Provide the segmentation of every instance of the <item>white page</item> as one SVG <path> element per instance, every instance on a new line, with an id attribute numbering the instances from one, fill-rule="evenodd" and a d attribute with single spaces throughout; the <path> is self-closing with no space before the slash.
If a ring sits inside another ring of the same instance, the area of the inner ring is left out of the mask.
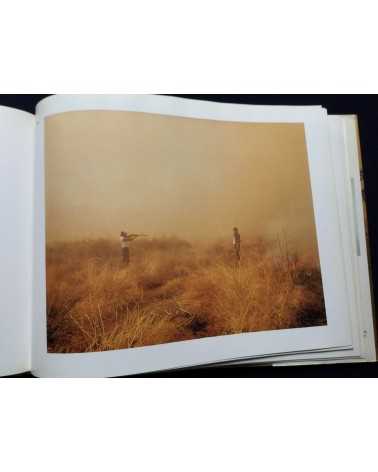
<path id="1" fill-rule="evenodd" d="M 352 340 L 348 316 L 347 289 L 341 244 L 340 227 L 334 222 L 338 220 L 337 200 L 328 137 L 327 114 L 321 107 L 256 107 L 218 104 L 165 97 L 143 96 L 60 96 L 50 98 L 41 103 L 38 109 L 37 152 L 36 182 L 37 196 L 36 278 L 35 328 L 33 366 L 37 375 L 44 376 L 115 376 L 155 370 L 184 367 L 258 356 L 322 349 L 351 348 Z M 166 345 L 90 354 L 48 354 L 46 334 L 46 306 L 44 253 L 45 249 L 44 218 L 44 119 L 54 114 L 84 110 L 111 110 L 156 113 L 174 116 L 241 122 L 272 123 L 304 123 L 305 127 L 318 237 L 328 321 L 328 326 L 226 336 L 170 344 Z"/>
<path id="2" fill-rule="evenodd" d="M 350 193 L 352 221 L 354 240 L 353 239 L 354 253 L 354 265 L 356 297 L 358 301 L 359 327 L 358 333 L 363 357 L 367 360 L 372 361 L 376 361 L 376 350 L 375 333 L 373 317 L 372 295 L 370 281 L 367 241 L 367 232 L 364 209 L 363 196 L 361 177 L 361 166 L 360 162 L 361 156 L 361 150 L 359 141 L 358 122 L 355 116 L 348 116 L 343 118 L 345 142 L 345 146 L 348 160 L 348 174 L 349 178 L 348 187 Z"/>
<path id="3" fill-rule="evenodd" d="M 0 375 L 11 375 L 31 370 L 31 316 L 32 296 L 31 283 L 32 249 L 32 203 L 33 193 L 32 189 L 35 133 L 35 119 L 33 115 L 5 107 L 0 107 L 0 213 L 1 217 L 0 244 L 0 284 L 1 288 L 0 307 Z"/>

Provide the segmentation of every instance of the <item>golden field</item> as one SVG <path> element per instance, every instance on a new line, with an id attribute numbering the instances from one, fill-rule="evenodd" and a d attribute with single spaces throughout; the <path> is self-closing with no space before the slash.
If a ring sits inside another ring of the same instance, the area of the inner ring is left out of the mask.
<path id="1" fill-rule="evenodd" d="M 139 240 L 131 245 L 131 265 L 123 266 L 118 241 L 99 240 L 50 244 L 47 248 L 47 311 L 49 352 L 60 353 L 91 352 L 139 347 L 215 336 L 322 325 L 326 322 L 321 276 L 318 262 L 309 256 L 298 256 L 290 250 L 290 245 L 283 239 L 272 242 L 257 240 L 243 241 L 241 264 L 236 261 L 231 247 L 224 242 L 209 244 L 191 244 L 175 238 L 162 238 L 151 240 Z"/>

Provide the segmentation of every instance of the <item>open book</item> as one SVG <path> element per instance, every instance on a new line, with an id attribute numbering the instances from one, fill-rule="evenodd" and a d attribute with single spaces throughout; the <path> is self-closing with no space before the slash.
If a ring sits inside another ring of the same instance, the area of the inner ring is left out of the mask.
<path id="1" fill-rule="evenodd" d="M 374 328 L 369 276 L 357 119 L 352 116 L 329 116 L 323 107 L 274 107 L 232 105 L 159 96 L 49 96 L 38 104 L 35 115 L 0 107 L 1 223 L 0 376 L 30 371 L 38 377 L 115 376 L 222 363 L 283 364 L 376 361 Z"/>

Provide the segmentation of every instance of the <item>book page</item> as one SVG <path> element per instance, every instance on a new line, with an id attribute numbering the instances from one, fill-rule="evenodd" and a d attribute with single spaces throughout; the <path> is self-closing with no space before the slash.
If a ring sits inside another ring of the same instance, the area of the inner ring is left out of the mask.
<path id="1" fill-rule="evenodd" d="M 359 128 L 357 116 L 347 116 L 342 119 L 344 129 L 346 156 L 347 154 L 350 199 L 351 201 L 350 210 L 353 230 L 354 242 L 354 251 L 353 272 L 355 275 L 355 285 L 356 297 L 358 301 L 359 328 L 359 333 L 361 348 L 364 358 L 371 361 L 376 361 L 376 345 L 375 332 L 369 262 L 368 237 L 369 239 L 366 209 L 364 199 L 364 181 L 361 148 L 359 138 Z"/>
<path id="2" fill-rule="evenodd" d="M 11 375 L 31 370 L 31 318 L 32 296 L 31 282 L 32 260 L 32 244 L 33 232 L 32 227 L 33 171 L 35 132 L 35 119 L 33 115 L 5 107 L 0 107 L 0 208 L 1 220 L 0 243 L 0 283 L 1 287 L 0 308 L 0 375 Z"/>
<path id="3" fill-rule="evenodd" d="M 258 107 L 227 105 L 153 96 L 63 96 L 46 99 L 38 109 L 36 186 L 37 190 L 36 286 L 35 327 L 33 366 L 37 375 L 111 376 L 303 351 L 350 348 L 352 343 L 335 183 L 331 162 L 326 111 L 318 107 Z"/>

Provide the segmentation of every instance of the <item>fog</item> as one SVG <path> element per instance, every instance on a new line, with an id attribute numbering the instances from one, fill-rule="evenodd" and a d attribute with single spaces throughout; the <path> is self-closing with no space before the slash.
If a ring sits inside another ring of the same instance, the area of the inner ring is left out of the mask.
<path id="1" fill-rule="evenodd" d="M 275 237 L 283 231 L 290 240 L 308 249 L 317 247 L 304 129 L 302 124 L 244 124 L 169 117 L 138 113 L 98 111 L 59 114 L 47 119 L 45 132 L 46 170 L 46 216 L 48 241 L 72 240 L 103 237 L 116 238 L 122 230 L 134 233 L 145 233 L 153 237 L 173 235 L 190 240 L 206 240 L 231 237 L 233 227 L 238 226 L 243 237 Z"/>

